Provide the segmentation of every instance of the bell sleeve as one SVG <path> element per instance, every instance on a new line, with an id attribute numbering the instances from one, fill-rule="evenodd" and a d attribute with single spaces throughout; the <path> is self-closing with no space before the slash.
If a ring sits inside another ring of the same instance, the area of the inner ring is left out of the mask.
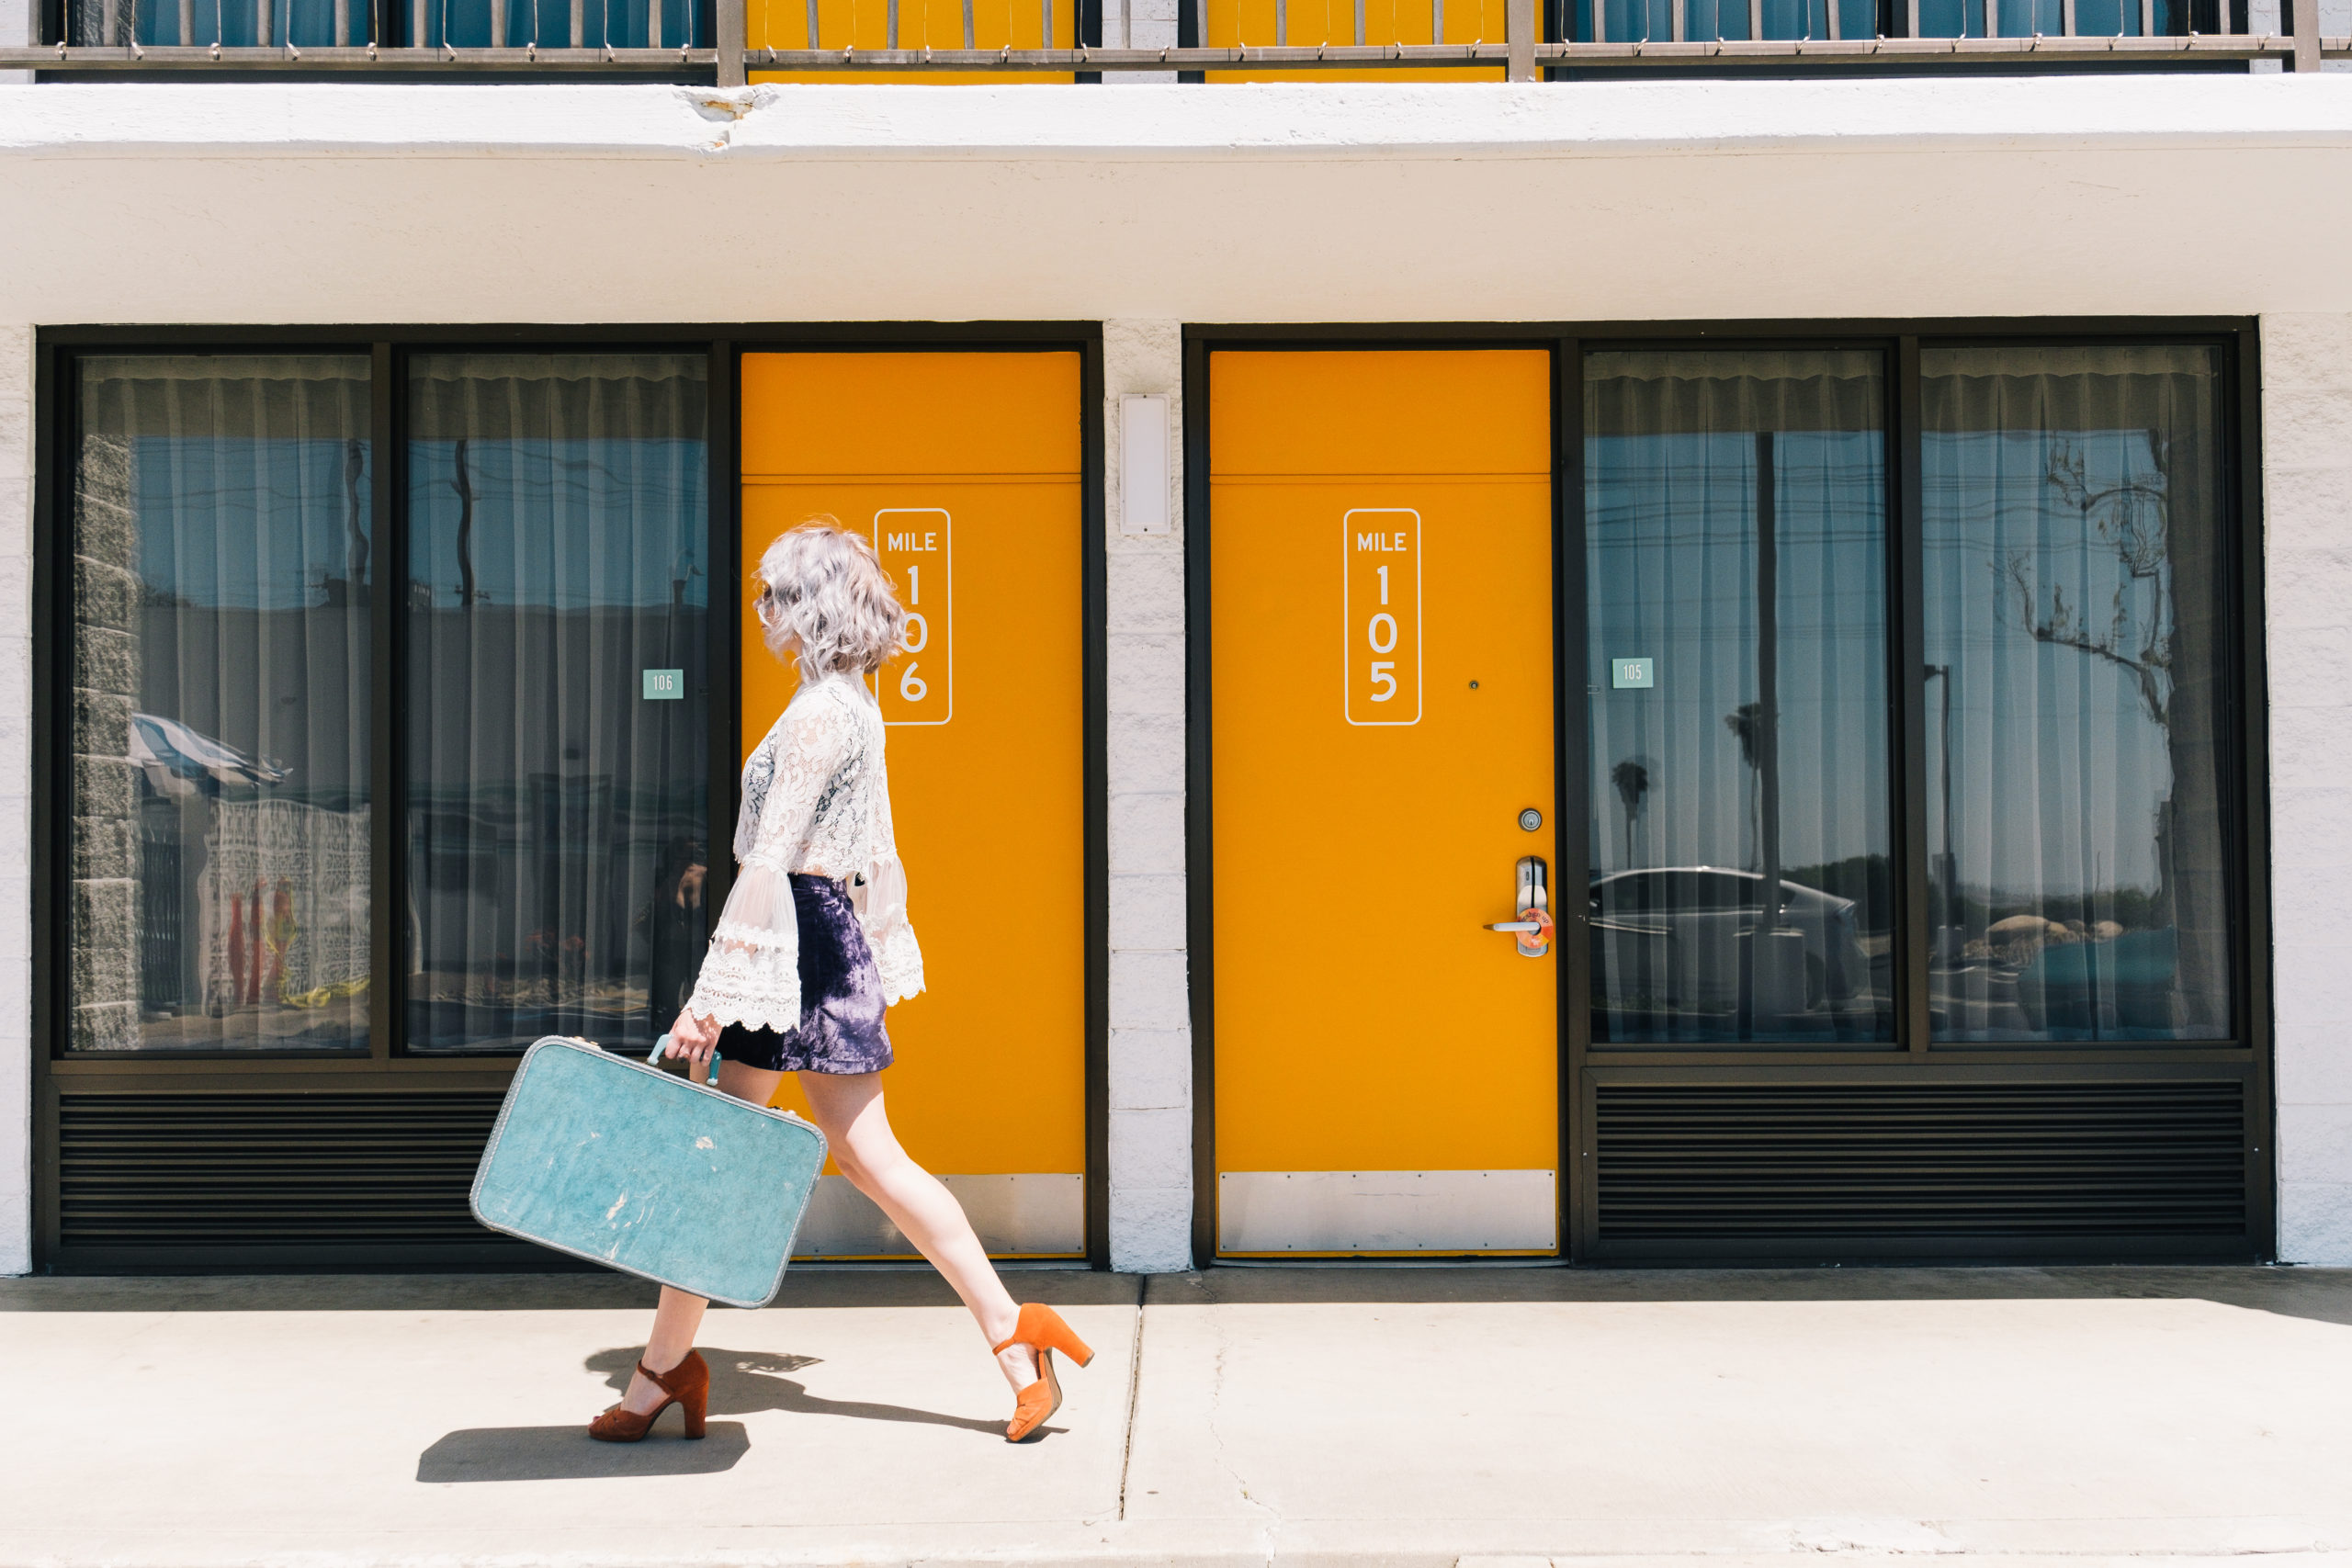
<path id="1" fill-rule="evenodd" d="M 688 1008 L 695 1017 L 784 1033 L 797 1027 L 801 1015 L 797 917 L 788 873 L 807 843 L 820 800 L 847 758 L 854 734 L 833 703 L 796 703 L 781 720 L 786 732 L 752 841 L 718 921 Z"/>

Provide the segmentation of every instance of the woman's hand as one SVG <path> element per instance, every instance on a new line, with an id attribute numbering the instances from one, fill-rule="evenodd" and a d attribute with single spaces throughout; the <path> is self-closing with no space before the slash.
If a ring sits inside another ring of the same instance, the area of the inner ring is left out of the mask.
<path id="1" fill-rule="evenodd" d="M 719 1039 L 721 1029 L 715 1017 L 695 1018 L 689 1010 L 682 1010 L 673 1024 L 670 1033 L 669 1057 L 685 1059 L 690 1065 L 699 1066 L 710 1058 Z"/>

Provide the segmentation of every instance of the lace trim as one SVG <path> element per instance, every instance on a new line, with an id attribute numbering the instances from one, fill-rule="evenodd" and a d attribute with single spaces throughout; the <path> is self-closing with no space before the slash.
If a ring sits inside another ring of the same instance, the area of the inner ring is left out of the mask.
<path id="1" fill-rule="evenodd" d="M 924 990 L 924 978 L 921 951 L 911 926 L 902 921 L 879 933 L 868 934 L 887 1006 L 912 997 Z"/>
<path id="2" fill-rule="evenodd" d="M 754 946 L 716 938 L 704 962 L 690 1007 L 695 1017 L 713 1018 L 722 1026 L 730 1024 L 786 1033 L 800 1023 L 801 1001 L 797 971 L 797 941 L 765 942 Z"/>

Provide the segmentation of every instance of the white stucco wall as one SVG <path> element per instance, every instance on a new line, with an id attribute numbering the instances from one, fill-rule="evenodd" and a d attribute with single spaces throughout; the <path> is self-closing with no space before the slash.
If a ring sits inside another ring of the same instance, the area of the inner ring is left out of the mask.
<path id="1" fill-rule="evenodd" d="M 2266 574 L 2273 829 L 2274 939 L 2280 1258 L 2293 1261 L 2352 1262 L 2352 917 L 2342 893 L 2352 874 L 2352 315 L 2283 313 L 2265 315 L 2262 324 L 2262 455 L 2267 510 Z"/>
<path id="2" fill-rule="evenodd" d="M 1102 320 L 1107 391 L 1179 391 L 1178 322 L 2252 314 L 2265 317 L 2273 547 L 2307 552 L 2271 603 L 2278 683 L 2279 886 L 2280 1157 L 2288 1255 L 2352 1262 L 2352 1070 L 2327 1031 L 2352 932 L 2336 942 L 2324 886 L 2352 833 L 2352 797 L 2331 784 L 2330 685 L 2352 560 L 2324 542 L 2352 494 L 2340 409 L 2352 383 L 2352 277 L 2342 191 L 2352 188 L 2352 78 L 2275 75 L 1606 84 L 1070 88 L 768 87 L 729 94 L 654 86 L 0 86 L 0 1269 L 24 1260 L 28 600 L 26 562 L 31 323 Z M 1114 446 L 1110 552 L 1112 1246 L 1122 1268 L 1181 1268 L 1190 1214 L 1191 1065 L 1184 947 L 1182 533 L 1138 538 L 1120 528 Z"/>

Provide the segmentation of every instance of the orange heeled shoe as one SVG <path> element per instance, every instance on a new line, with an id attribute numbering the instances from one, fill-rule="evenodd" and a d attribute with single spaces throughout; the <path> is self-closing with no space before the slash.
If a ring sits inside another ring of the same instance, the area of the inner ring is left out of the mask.
<path id="1" fill-rule="evenodd" d="M 1058 1409 L 1064 1398 L 1053 1365 L 1053 1353 L 1059 1349 L 1082 1369 L 1091 1363 L 1094 1353 L 1049 1306 L 1033 1303 L 1022 1304 L 1014 1333 L 992 1348 L 997 1354 L 1014 1345 L 1027 1345 L 1037 1352 L 1039 1380 L 1018 1392 L 1015 1414 L 1006 1427 L 1006 1441 L 1019 1443 L 1035 1433 Z"/>
<path id="2" fill-rule="evenodd" d="M 595 1418 L 588 1428 L 589 1435 L 600 1442 L 636 1442 L 645 1438 L 659 1416 L 673 1402 L 681 1406 L 687 1439 L 705 1437 L 709 1381 L 707 1365 L 696 1351 L 690 1351 L 684 1359 L 666 1372 L 656 1372 L 640 1360 L 635 1368 L 667 1395 L 650 1414 L 639 1415 L 616 1403 Z"/>

